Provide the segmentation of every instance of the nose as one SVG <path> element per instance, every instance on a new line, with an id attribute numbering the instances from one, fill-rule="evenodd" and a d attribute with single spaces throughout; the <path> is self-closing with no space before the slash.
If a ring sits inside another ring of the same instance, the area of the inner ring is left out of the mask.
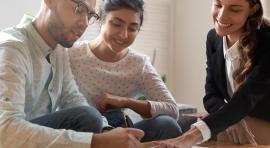
<path id="1" fill-rule="evenodd" d="M 128 28 L 122 28 L 120 32 L 120 35 L 122 39 L 124 39 L 128 38 Z"/>
<path id="2" fill-rule="evenodd" d="M 218 17 L 217 15 L 218 20 L 226 20 L 228 15 L 227 16 L 227 11 L 224 7 L 220 9 L 218 13 Z"/>
<path id="3" fill-rule="evenodd" d="M 89 24 L 88 17 L 84 16 L 86 17 L 80 17 L 79 21 L 78 19 L 78 23 L 80 27 L 80 28 L 85 29 L 87 28 Z"/>

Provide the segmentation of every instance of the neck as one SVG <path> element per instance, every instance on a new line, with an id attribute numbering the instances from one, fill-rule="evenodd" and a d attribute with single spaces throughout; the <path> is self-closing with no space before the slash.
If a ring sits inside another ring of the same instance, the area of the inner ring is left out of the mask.
<path id="1" fill-rule="evenodd" d="M 98 37 L 90 43 L 90 47 L 95 56 L 102 60 L 102 61 L 109 62 L 116 62 L 124 58 L 126 55 L 128 51 L 128 49 L 124 49 L 123 51 L 119 52 L 115 52 L 111 49 L 105 44 L 103 39 L 101 38 L 103 37 Z"/>
<path id="2" fill-rule="evenodd" d="M 228 48 L 229 48 L 235 44 L 240 38 L 242 34 L 242 32 L 237 32 L 226 36 L 227 44 L 228 44 Z"/>
<path id="3" fill-rule="evenodd" d="M 41 13 L 39 13 L 36 17 L 36 19 L 34 19 L 33 24 L 34 27 L 45 42 L 53 49 L 57 46 L 57 43 L 50 34 L 48 30 L 48 27 L 46 22 L 47 22 L 46 16 Z"/>

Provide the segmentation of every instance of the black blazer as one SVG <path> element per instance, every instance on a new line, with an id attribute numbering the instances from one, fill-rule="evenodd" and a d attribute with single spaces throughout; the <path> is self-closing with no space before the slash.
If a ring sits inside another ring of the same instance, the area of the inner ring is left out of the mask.
<path id="1" fill-rule="evenodd" d="M 233 124 L 236 123 L 246 116 L 250 116 L 265 120 L 270 122 L 270 28 L 259 29 L 257 33 L 258 41 L 257 49 L 255 49 L 253 60 L 254 64 L 252 70 L 248 75 L 245 81 L 233 95 L 231 99 L 229 96 L 227 90 L 226 78 L 225 69 L 225 61 L 223 51 L 223 41 L 222 37 L 218 36 L 214 29 L 210 30 L 207 37 L 207 41 L 206 45 L 207 49 L 206 53 L 207 55 L 207 65 L 206 72 L 207 72 L 205 88 L 205 96 L 203 100 L 205 108 L 211 115 L 203 119 L 209 127 L 213 136 L 217 134 Z M 223 100 L 226 99 L 227 103 Z"/>

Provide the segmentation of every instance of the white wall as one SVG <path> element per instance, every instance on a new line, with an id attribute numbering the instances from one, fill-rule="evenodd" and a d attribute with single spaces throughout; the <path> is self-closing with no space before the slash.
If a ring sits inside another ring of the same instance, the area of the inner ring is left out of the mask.
<path id="1" fill-rule="evenodd" d="M 211 4 L 212 0 L 175 0 L 176 4 L 175 29 L 175 52 L 171 55 L 173 60 L 174 65 L 172 70 L 173 76 L 172 92 L 178 102 L 190 104 L 197 106 L 199 110 L 203 110 L 202 100 L 204 93 L 205 69 L 205 65 L 206 61 L 205 54 L 206 49 L 205 46 L 206 36 L 209 29 L 212 28 L 212 21 L 210 16 Z"/>
<path id="2" fill-rule="evenodd" d="M 264 11 L 265 17 L 266 17 L 270 18 L 270 0 L 262 0 L 262 3 L 264 7 Z"/>
<path id="3" fill-rule="evenodd" d="M 13 26 L 19 23 L 24 13 L 35 15 L 39 9 L 41 1 L 42 0 L 2 0 L 0 6 L 0 19 L 1 21 L 0 26 L 0 30 L 4 29 L 5 28 Z"/>

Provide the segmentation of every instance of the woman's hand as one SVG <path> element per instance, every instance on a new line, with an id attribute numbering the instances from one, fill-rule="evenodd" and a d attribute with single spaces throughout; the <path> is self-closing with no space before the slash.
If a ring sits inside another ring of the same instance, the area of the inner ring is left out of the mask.
<path id="1" fill-rule="evenodd" d="M 239 122 L 231 126 L 225 130 L 225 131 L 227 138 L 225 138 L 225 139 L 229 140 L 229 142 L 237 144 L 250 144 L 256 146 L 257 144 L 255 140 L 255 137 L 249 128 L 244 119 Z M 223 138 L 220 138 L 220 136 L 218 136 L 218 140 L 223 141 L 227 141 Z M 224 133 L 223 134 L 224 136 Z"/>
<path id="2" fill-rule="evenodd" d="M 160 141 L 155 142 L 156 146 L 153 147 L 156 148 L 191 148 L 194 144 L 195 146 L 197 142 L 202 141 L 203 138 L 201 132 L 196 128 L 192 128 L 183 135 L 176 138 Z"/>
<path id="3" fill-rule="evenodd" d="M 101 96 L 98 100 L 98 102 L 96 102 L 97 107 L 99 111 L 104 112 L 110 109 L 125 108 L 126 105 L 125 105 L 128 100 L 128 98 L 117 96 L 107 93 L 105 93 L 105 94 Z"/>
<path id="4" fill-rule="evenodd" d="M 203 119 L 208 116 L 210 115 L 206 112 L 200 112 L 198 113 L 192 113 L 186 114 L 182 114 L 182 116 L 193 117 L 197 118 L 198 119 Z"/>

